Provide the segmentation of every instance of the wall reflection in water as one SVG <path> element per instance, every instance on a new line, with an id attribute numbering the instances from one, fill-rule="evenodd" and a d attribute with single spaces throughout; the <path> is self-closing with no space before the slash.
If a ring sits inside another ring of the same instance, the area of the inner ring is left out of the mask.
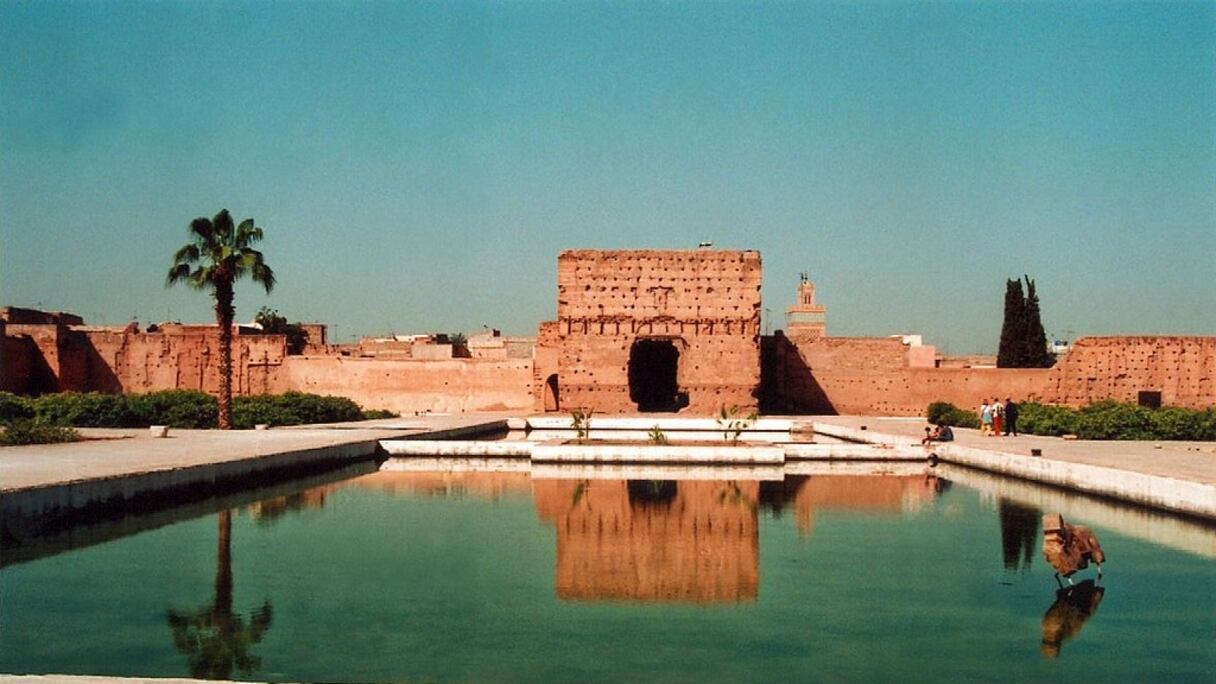
<path id="1" fill-rule="evenodd" d="M 755 601 L 759 590 L 759 510 L 768 509 L 777 517 L 792 508 L 801 535 L 812 533 L 816 511 L 836 509 L 898 514 L 924 506 L 949 483 L 930 476 L 788 476 L 783 481 L 719 480 L 533 479 L 527 472 L 417 472 L 383 471 L 341 484 L 399 494 L 492 499 L 532 496 L 539 519 L 553 526 L 555 534 L 555 593 L 561 600 L 712 603 Z"/>
<path id="2" fill-rule="evenodd" d="M 780 517 L 789 509 L 793 510 L 799 533 L 805 536 L 813 531 L 816 511 L 842 510 L 894 514 L 914 511 L 929 503 L 940 493 L 949 487 L 949 482 L 930 475 L 901 476 L 891 475 L 843 475 L 839 476 L 788 476 L 781 481 L 761 483 L 762 502 L 776 517 Z"/>
<path id="3" fill-rule="evenodd" d="M 759 583 L 757 510 L 760 484 L 753 481 L 537 480 L 533 488 L 538 515 L 556 529 L 556 564 L 555 587 L 558 598 L 566 600 L 619 600 L 707 602 L 755 600 Z"/>

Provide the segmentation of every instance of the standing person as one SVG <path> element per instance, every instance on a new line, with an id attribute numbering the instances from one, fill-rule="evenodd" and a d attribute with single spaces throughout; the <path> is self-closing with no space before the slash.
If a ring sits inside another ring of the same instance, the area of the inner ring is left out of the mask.
<path id="1" fill-rule="evenodd" d="M 992 404 L 993 424 L 994 436 L 1001 436 L 1002 432 L 1002 421 L 1004 412 L 1002 404 L 1000 402 L 999 398 L 994 398 Z"/>
<path id="2" fill-rule="evenodd" d="M 1017 422 L 1019 407 L 1010 397 L 1006 397 L 1004 408 L 1005 418 L 1005 435 L 1009 435 L 1018 436 L 1017 431 Z"/>
<path id="3" fill-rule="evenodd" d="M 987 436 L 991 434 L 992 426 L 992 416 L 991 407 L 986 398 L 982 402 L 980 409 L 981 434 Z"/>

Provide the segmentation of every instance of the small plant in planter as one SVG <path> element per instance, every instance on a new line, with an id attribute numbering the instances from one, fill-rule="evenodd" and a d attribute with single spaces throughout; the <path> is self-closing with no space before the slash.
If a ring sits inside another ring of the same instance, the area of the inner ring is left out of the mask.
<path id="1" fill-rule="evenodd" d="M 590 430 L 590 423 L 594 410 L 577 408 L 571 411 L 572 422 L 571 427 L 576 433 L 578 443 L 583 443 L 589 438 Z"/>
<path id="2" fill-rule="evenodd" d="M 724 440 L 733 446 L 737 444 L 742 433 L 754 424 L 758 417 L 758 413 L 754 411 L 746 415 L 740 415 L 741 410 L 739 406 L 733 405 L 728 409 L 724 404 L 716 421 L 723 434 Z"/>
<path id="3" fill-rule="evenodd" d="M 667 445 L 668 441 L 667 437 L 658 424 L 655 424 L 648 433 L 648 438 L 651 443 L 657 445 Z"/>

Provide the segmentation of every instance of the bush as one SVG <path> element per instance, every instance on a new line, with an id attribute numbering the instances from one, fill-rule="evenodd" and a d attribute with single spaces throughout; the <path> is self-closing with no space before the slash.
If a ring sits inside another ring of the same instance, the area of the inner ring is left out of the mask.
<path id="1" fill-rule="evenodd" d="M 49 425 L 28 419 L 16 419 L 5 426 L 0 434 L 0 446 L 10 446 L 57 443 L 78 441 L 83 438 L 76 430 L 66 427 Z"/>
<path id="2" fill-rule="evenodd" d="M 375 409 L 371 410 L 366 410 L 362 412 L 362 420 L 370 420 L 392 418 L 400 417 L 398 413 L 392 411 L 380 409 Z"/>
<path id="3" fill-rule="evenodd" d="M 949 426 L 977 429 L 981 426 L 979 417 L 973 413 L 959 408 L 948 402 L 933 402 L 928 407 L 926 414 L 929 423 L 936 425 L 940 424 Z"/>
<path id="4" fill-rule="evenodd" d="M 166 425 L 181 429 L 203 429 L 216 427 L 218 420 L 218 400 L 214 397 L 198 390 L 169 390 L 144 394 L 125 395 L 132 422 L 139 426 L 158 425 Z"/>
<path id="5" fill-rule="evenodd" d="M 364 415 L 358 404 L 347 398 L 315 395 L 298 392 L 290 392 L 280 395 L 265 395 L 235 398 L 233 405 L 233 427 L 246 430 L 261 422 L 273 426 L 355 421 L 362 420 Z"/>
<path id="6" fill-rule="evenodd" d="M 21 396 L 6 392 L 0 392 L 0 424 L 6 424 L 15 420 L 33 418 L 35 414 L 33 404 L 30 399 Z"/>
<path id="7" fill-rule="evenodd" d="M 0 392 L 0 421 L 34 418 L 41 425 L 68 427 L 145 427 L 151 425 L 166 425 L 181 429 L 213 429 L 218 423 L 218 400 L 209 394 L 194 390 L 169 390 L 142 394 L 119 395 L 96 393 L 61 393 L 44 395 L 33 400 Z M 390 411 L 362 411 L 356 403 L 343 397 L 323 396 L 298 392 L 289 392 L 284 394 L 233 398 L 233 427 L 247 429 L 257 424 L 286 425 L 345 422 L 398 416 Z"/>
<path id="8" fill-rule="evenodd" d="M 133 427 L 139 425 L 128 410 L 126 398 L 121 395 L 105 394 L 95 392 L 85 393 L 69 392 L 43 395 L 33 401 L 37 421 L 48 425 L 84 427 Z"/>
<path id="9" fill-rule="evenodd" d="M 1065 407 L 1030 402 L 1019 404 L 1018 431 L 1023 433 L 1050 436 L 1060 436 L 1066 434 L 1075 434 L 1077 429 L 1077 420 L 1076 411 Z"/>
<path id="10" fill-rule="evenodd" d="M 1216 407 L 1203 410 L 1193 410 L 1175 407 L 1152 409 L 1134 404 L 1111 401 L 1099 401 L 1080 409 L 1034 403 L 1022 404 L 1019 416 L 1019 431 L 1029 434 L 1052 436 L 1075 434 L 1081 439 L 1096 440 L 1191 440 L 1216 441 Z"/>

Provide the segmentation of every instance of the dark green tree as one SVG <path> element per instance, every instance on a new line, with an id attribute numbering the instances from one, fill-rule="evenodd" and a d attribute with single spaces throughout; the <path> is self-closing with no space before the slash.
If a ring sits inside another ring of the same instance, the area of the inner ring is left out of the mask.
<path id="1" fill-rule="evenodd" d="M 309 341 L 309 333 L 297 323 L 289 323 L 285 317 L 279 314 L 277 310 L 263 306 L 255 317 L 255 322 L 259 324 L 264 334 L 281 334 L 286 336 L 287 353 L 291 355 L 301 354 Z"/>
<path id="2" fill-rule="evenodd" d="M 1040 306 L 1034 282 L 1028 276 L 1024 276 L 1027 286 L 1023 336 L 1024 343 L 1023 362 L 1020 367 L 1031 368 L 1046 368 L 1052 366 L 1052 360 L 1047 347 L 1047 340 L 1045 330 L 1041 321 Z"/>
<path id="3" fill-rule="evenodd" d="M 1024 354 L 1025 309 L 1026 303 L 1021 281 L 1017 279 L 1008 279 L 1006 285 L 1003 325 L 1001 331 L 997 360 L 997 366 L 1003 368 L 1013 368 L 1022 367 L 1022 358 Z"/>
<path id="4" fill-rule="evenodd" d="M 200 217 L 193 220 L 187 229 L 191 240 L 174 254 L 173 264 L 166 277 L 166 287 L 182 281 L 196 290 L 210 290 L 215 302 L 214 307 L 220 338 L 220 387 L 218 425 L 219 429 L 231 429 L 232 391 L 232 342 L 235 311 L 233 304 L 235 282 L 248 275 L 269 293 L 275 284 L 275 274 L 264 261 L 262 253 L 250 246 L 262 239 L 263 231 L 249 217 L 236 226 L 228 210 L 223 209 L 211 219 Z"/>

